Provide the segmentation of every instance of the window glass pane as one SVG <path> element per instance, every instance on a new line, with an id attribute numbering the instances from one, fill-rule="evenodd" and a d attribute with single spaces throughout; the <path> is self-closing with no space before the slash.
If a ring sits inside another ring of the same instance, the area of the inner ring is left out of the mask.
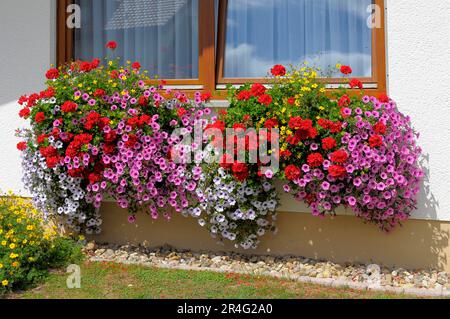
<path id="1" fill-rule="evenodd" d="M 91 59 L 95 57 L 104 57 L 107 53 L 105 45 L 108 41 L 115 41 L 119 44 L 114 54 L 125 60 L 138 61 L 150 72 L 150 76 L 158 75 L 162 78 L 171 79 L 194 79 L 198 77 L 198 0 L 79 0 L 75 2 L 81 6 L 81 28 L 75 30 L 75 59 Z"/>
<path id="2" fill-rule="evenodd" d="M 316 66 L 326 69 L 335 66 L 337 62 L 352 66 L 355 76 L 371 77 L 372 71 L 372 31 L 367 25 L 368 14 L 367 7 L 372 4 L 372 0 L 228 0 L 224 73 L 224 77 L 231 78 L 264 77 L 273 64 L 297 65 L 307 61 Z"/>

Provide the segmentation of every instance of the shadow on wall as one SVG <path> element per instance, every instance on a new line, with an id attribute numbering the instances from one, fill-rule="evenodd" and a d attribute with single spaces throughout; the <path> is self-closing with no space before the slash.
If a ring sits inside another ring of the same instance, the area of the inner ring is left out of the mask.
<path id="1" fill-rule="evenodd" d="M 277 235 L 268 235 L 264 237 L 260 246 L 256 251 L 245 251 L 234 248 L 231 244 L 217 245 L 216 240 L 211 238 L 207 230 L 200 227 L 195 219 L 175 214 L 170 222 L 161 219 L 154 221 L 148 215 L 140 214 L 135 224 L 128 224 L 126 211 L 117 207 L 114 203 L 104 203 L 101 210 L 103 221 L 103 233 L 91 238 L 100 243 L 143 245 L 150 248 L 160 247 L 167 244 L 178 249 L 188 249 L 194 251 L 234 251 L 262 255 L 289 255 L 328 260 L 336 262 L 375 263 L 382 265 L 413 269 L 420 268 L 435 268 L 450 271 L 450 265 L 447 257 L 450 253 L 449 240 L 450 224 L 431 221 L 411 220 L 389 234 L 383 233 L 376 226 L 364 224 L 354 216 L 346 216 L 319 218 L 303 213 L 280 213 L 278 220 L 279 231 Z"/>
<path id="2" fill-rule="evenodd" d="M 437 219 L 439 206 L 439 202 L 438 201 L 432 192 L 431 188 L 430 177 L 430 154 L 423 154 L 420 160 L 420 165 L 423 170 L 425 174 L 421 186 L 420 195 L 419 195 L 417 211 L 420 216 L 433 220 Z"/>

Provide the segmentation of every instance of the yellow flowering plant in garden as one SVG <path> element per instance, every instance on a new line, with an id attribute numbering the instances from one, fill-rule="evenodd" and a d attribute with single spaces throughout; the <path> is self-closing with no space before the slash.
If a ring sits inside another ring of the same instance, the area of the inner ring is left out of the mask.
<path id="1" fill-rule="evenodd" d="M 0 295 L 14 289 L 23 289 L 38 282 L 47 275 L 48 269 L 62 267 L 69 263 L 81 260 L 81 248 L 70 239 L 59 235 L 55 226 L 42 218 L 42 213 L 35 209 L 29 200 L 21 198 L 9 192 L 8 196 L 0 197 Z"/>

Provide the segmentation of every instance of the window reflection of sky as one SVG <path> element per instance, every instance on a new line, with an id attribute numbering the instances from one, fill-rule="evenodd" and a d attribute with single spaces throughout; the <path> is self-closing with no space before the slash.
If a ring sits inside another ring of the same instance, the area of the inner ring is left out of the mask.
<path id="1" fill-rule="evenodd" d="M 158 75 L 164 78 L 198 78 L 198 0 L 78 0 L 75 2 L 81 6 L 81 14 L 82 28 L 75 31 L 75 58 L 89 60 L 95 57 L 105 57 L 108 52 L 104 46 L 107 41 L 114 40 L 118 42 L 118 47 L 114 55 L 122 57 L 122 62 L 127 60 L 140 61 L 144 68 L 150 71 L 151 76 Z"/>
<path id="2" fill-rule="evenodd" d="M 369 16 L 367 9 L 373 0 L 228 0 L 227 30 L 225 64 L 225 77 L 258 77 L 266 75 L 268 69 L 275 64 L 300 64 L 306 60 L 325 69 L 334 66 L 337 62 L 351 65 L 356 76 L 371 76 L 372 30 L 367 27 L 367 20 Z"/>

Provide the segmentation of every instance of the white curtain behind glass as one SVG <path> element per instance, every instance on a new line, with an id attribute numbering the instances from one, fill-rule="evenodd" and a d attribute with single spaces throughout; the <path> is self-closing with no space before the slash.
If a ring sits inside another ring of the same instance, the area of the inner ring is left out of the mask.
<path id="1" fill-rule="evenodd" d="M 75 58 L 85 60 L 91 59 L 95 57 L 104 57 L 107 53 L 105 46 L 108 41 L 115 41 L 119 44 L 114 54 L 124 60 L 139 61 L 145 69 L 149 70 L 151 77 L 156 75 L 168 79 L 198 78 L 198 0 L 79 0 L 75 2 L 81 6 L 81 29 L 75 29 Z"/>
<path id="2" fill-rule="evenodd" d="M 368 14 L 367 7 L 372 4 L 372 0 L 228 0 L 228 9 L 226 35 L 226 43 L 224 76 L 229 78 L 254 77 L 263 77 L 274 64 L 297 65 L 306 60 L 324 69 L 334 67 L 337 62 L 352 66 L 355 76 L 371 77 L 372 30 L 367 27 Z"/>

